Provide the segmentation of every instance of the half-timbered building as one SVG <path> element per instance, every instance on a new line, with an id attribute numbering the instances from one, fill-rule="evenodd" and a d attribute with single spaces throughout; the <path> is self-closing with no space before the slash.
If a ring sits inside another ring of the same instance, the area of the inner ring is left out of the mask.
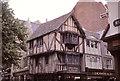
<path id="1" fill-rule="evenodd" d="M 82 61 L 83 57 L 82 57 L 84 52 L 83 47 L 84 38 L 85 36 L 83 31 L 79 23 L 72 12 L 71 12 L 67 14 L 55 19 L 42 24 L 39 27 L 33 34 L 28 41 L 29 51 L 29 66 L 31 77 L 37 80 L 47 79 L 70 79 L 68 78 L 75 79 L 75 77 L 77 77 L 81 78 L 81 76 L 85 75 L 82 71 L 82 70 L 81 66 L 83 62 Z"/>
<path id="2" fill-rule="evenodd" d="M 107 78 L 114 77 L 114 63 L 113 65 L 114 60 L 113 58 L 106 48 L 107 44 L 100 40 L 101 31 L 104 31 L 105 28 L 108 23 L 108 16 L 104 16 L 103 12 L 104 13 L 108 14 L 104 6 L 102 3 L 94 2 L 78 2 L 71 12 L 55 19 L 42 24 L 38 24 L 32 23 L 28 20 L 24 25 L 30 28 L 30 27 L 32 28 L 28 31 L 33 31 L 33 32 L 29 38 L 28 43 L 28 52 L 21 60 L 22 69 L 18 69 L 18 71 L 13 71 L 13 76 L 15 80 L 24 81 L 28 80 L 37 81 L 51 81 L 59 80 L 64 81 L 63 79 L 71 80 L 73 81 L 76 79 L 81 79 L 85 78 L 89 80 L 91 79 L 93 81 L 93 79 L 96 80 L 101 79 L 100 81 Z"/>

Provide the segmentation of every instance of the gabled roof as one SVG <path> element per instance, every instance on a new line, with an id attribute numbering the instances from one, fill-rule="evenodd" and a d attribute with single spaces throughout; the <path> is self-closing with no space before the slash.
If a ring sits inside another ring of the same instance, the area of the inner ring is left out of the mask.
<path id="1" fill-rule="evenodd" d="M 86 38 L 89 39 L 97 41 L 101 40 L 100 39 L 100 34 L 95 32 L 85 31 L 84 30 Z"/>
<path id="2" fill-rule="evenodd" d="M 59 28 L 68 18 L 68 17 L 72 16 L 71 15 L 75 17 L 72 12 L 69 13 L 64 15 L 52 20 L 45 23 L 41 24 L 40 25 L 36 30 L 31 36 L 28 41 L 29 41 L 41 36 L 51 32 Z M 75 19 L 77 18 L 74 18 L 77 24 L 79 24 L 79 22 Z M 82 34 L 83 32 L 82 28 L 80 28 L 80 29 L 82 30 Z"/>
<path id="3" fill-rule="evenodd" d="M 110 28 L 110 24 L 108 24 L 104 32 L 103 33 L 102 37 L 101 38 L 103 41 L 105 37 L 105 36 Z"/>

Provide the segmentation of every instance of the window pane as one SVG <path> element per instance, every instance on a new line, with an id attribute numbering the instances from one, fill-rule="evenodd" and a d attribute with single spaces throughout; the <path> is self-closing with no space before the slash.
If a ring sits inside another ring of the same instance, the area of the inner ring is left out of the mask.
<path id="1" fill-rule="evenodd" d="M 95 42 L 95 48 L 97 48 L 97 46 L 98 42 Z"/>
<path id="2" fill-rule="evenodd" d="M 47 55 L 45 58 L 45 64 L 48 64 L 49 62 L 49 57 Z"/>
<path id="3" fill-rule="evenodd" d="M 87 38 L 86 42 L 86 46 L 90 47 L 90 42 Z"/>

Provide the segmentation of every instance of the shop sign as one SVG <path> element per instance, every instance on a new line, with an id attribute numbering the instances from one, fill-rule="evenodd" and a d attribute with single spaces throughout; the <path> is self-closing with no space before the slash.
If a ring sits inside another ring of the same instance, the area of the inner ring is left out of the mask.
<path id="1" fill-rule="evenodd" d="M 102 72 L 92 72 L 93 75 L 109 75 L 107 76 L 114 75 L 112 73 Z"/>
<path id="2" fill-rule="evenodd" d="M 120 26 L 120 19 L 118 19 L 114 21 L 113 24 L 115 27 Z"/>

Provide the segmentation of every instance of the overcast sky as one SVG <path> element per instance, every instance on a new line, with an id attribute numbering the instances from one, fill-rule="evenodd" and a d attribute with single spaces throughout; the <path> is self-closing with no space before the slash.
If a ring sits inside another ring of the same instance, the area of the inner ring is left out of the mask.
<path id="1" fill-rule="evenodd" d="M 9 3 L 10 7 L 14 10 L 15 16 L 16 17 L 22 20 L 28 20 L 29 17 L 30 21 L 34 21 L 38 20 L 43 23 L 44 22 L 45 22 L 47 18 L 48 21 L 58 17 L 67 13 L 71 11 L 75 5 L 79 0 L 10 0 Z"/>

